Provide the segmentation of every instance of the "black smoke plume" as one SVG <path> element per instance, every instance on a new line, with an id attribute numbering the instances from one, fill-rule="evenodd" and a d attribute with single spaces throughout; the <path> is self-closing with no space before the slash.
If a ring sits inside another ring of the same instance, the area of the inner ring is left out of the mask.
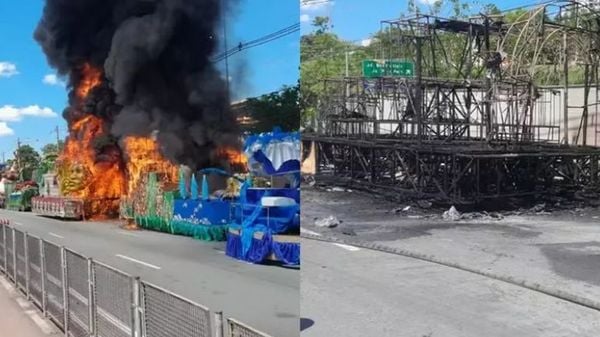
<path id="1" fill-rule="evenodd" d="M 49 63 L 59 74 L 68 77 L 71 90 L 70 105 L 63 114 L 69 123 L 87 114 L 93 114 L 103 119 L 116 140 L 130 135 L 141 136 L 156 135 L 162 154 L 173 162 L 195 168 L 217 164 L 216 150 L 224 146 L 237 146 L 238 130 L 230 107 L 226 84 L 210 59 L 217 46 L 217 33 L 223 10 L 222 5 L 229 6 L 232 0 L 46 0 L 44 11 L 34 35 L 46 54 Z M 80 102 L 73 89 L 78 87 L 82 78 L 82 69 L 86 63 L 104 71 L 104 83 L 93 90 L 84 102 Z"/>

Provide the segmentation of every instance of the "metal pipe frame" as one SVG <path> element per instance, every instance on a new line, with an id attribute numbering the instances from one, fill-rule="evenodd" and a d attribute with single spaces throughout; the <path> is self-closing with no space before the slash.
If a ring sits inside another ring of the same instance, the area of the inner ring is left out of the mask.
<path id="1" fill-rule="evenodd" d="M 598 162 L 600 158 L 600 150 L 591 148 L 579 149 L 546 146 L 542 148 L 535 146 L 516 148 L 509 151 L 483 150 L 476 146 L 449 147 L 435 146 L 426 147 L 404 143 L 384 143 L 361 140 L 344 140 L 305 135 L 304 142 L 315 142 L 317 149 L 318 175 L 329 175 L 341 181 L 389 190 L 418 198 L 429 198 L 459 204 L 474 203 L 493 198 L 549 194 L 561 191 L 593 190 L 600 191 L 600 176 L 598 170 Z"/>
<path id="2" fill-rule="evenodd" d="M 419 85 L 415 80 L 383 77 L 373 79 L 361 78 L 328 79 L 324 82 L 328 99 L 322 103 L 320 114 L 326 135 L 350 138 L 376 138 L 380 137 L 411 138 L 421 141 L 438 140 L 449 142 L 456 140 L 477 140 L 513 142 L 559 142 L 560 126 L 558 119 L 546 116 L 558 103 L 559 97 L 555 90 L 535 88 L 531 85 L 505 82 L 494 84 L 494 100 L 490 102 L 486 93 L 485 84 L 477 81 L 466 84 L 447 80 L 423 79 Z M 414 92 L 422 92 L 420 103 L 416 104 Z"/>
<path id="3" fill-rule="evenodd" d="M 568 117 L 575 107 L 569 105 L 567 93 L 570 83 L 566 80 L 570 66 L 582 66 L 584 78 L 584 102 L 575 144 L 579 144 L 579 135 L 583 134 L 583 145 L 587 143 L 590 87 L 598 87 L 598 70 L 600 59 L 600 13 L 577 1 L 558 0 L 538 6 L 509 26 L 499 18 L 485 15 L 459 20 L 419 14 L 409 18 L 382 21 L 383 30 L 391 34 L 393 43 L 380 53 L 388 59 L 393 58 L 413 60 L 417 66 L 416 78 L 379 77 L 375 78 L 351 77 L 324 80 L 324 96 L 318 108 L 318 133 L 304 134 L 304 141 L 316 143 L 318 172 L 356 183 L 389 189 L 417 197 L 430 197 L 457 203 L 470 203 L 492 198 L 550 193 L 567 190 L 588 189 L 600 191 L 598 171 L 600 149 L 583 146 L 560 146 L 569 143 Z M 556 89 L 542 88 L 536 85 L 541 69 L 560 60 L 564 62 L 565 67 L 555 67 L 565 84 L 563 93 Z M 549 48 L 560 45 L 562 37 L 569 40 L 569 48 Z M 441 72 L 449 69 L 454 79 L 441 78 Z M 576 22 L 565 20 L 565 14 L 575 14 Z M 456 59 L 456 48 L 461 48 L 460 59 Z"/>

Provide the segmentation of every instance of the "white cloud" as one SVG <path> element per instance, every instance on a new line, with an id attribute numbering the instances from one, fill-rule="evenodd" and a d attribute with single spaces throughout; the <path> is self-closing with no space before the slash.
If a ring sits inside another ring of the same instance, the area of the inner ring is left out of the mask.
<path id="1" fill-rule="evenodd" d="M 318 11 L 323 9 L 334 4 L 334 1 L 330 0 L 301 0 L 300 5 L 301 11 Z"/>
<path id="2" fill-rule="evenodd" d="M 310 16 L 307 14 L 302 14 L 300 17 L 300 22 L 305 23 L 305 22 L 309 22 L 310 20 Z"/>
<path id="3" fill-rule="evenodd" d="M 5 136 L 9 136 L 14 134 L 14 131 L 10 128 L 8 126 L 6 122 L 0 122 L 0 137 Z"/>
<path id="4" fill-rule="evenodd" d="M 369 38 L 365 39 L 364 39 L 360 42 L 361 46 L 366 47 L 368 47 L 373 41 L 373 39 Z"/>
<path id="5" fill-rule="evenodd" d="M 8 62 L 0 62 L 0 77 L 11 77 L 16 75 L 19 74 L 19 73 L 15 64 Z"/>
<path id="6" fill-rule="evenodd" d="M 10 105 L 6 105 L 0 108 L 0 122 L 16 122 L 22 120 L 25 116 L 40 117 L 54 117 L 59 116 L 53 110 L 47 107 L 41 107 L 37 105 L 33 105 L 21 108 L 18 108 Z"/>
<path id="7" fill-rule="evenodd" d="M 418 1 L 426 5 L 433 5 L 437 2 L 441 0 L 420 0 Z"/>
<path id="8" fill-rule="evenodd" d="M 45 75 L 42 81 L 45 84 L 56 86 L 65 86 L 65 82 L 59 78 L 58 77 L 56 74 L 49 74 Z"/>

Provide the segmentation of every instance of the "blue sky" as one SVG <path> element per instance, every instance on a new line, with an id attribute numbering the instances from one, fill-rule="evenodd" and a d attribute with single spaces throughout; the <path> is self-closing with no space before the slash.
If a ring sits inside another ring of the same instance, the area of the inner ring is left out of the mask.
<path id="1" fill-rule="evenodd" d="M 53 76 L 54 72 L 47 64 L 44 54 L 33 38 L 33 32 L 41 15 L 44 4 L 43 0 L 28 0 L 24 1 L 0 1 L 0 13 L 4 13 L 0 19 L 0 40 L 2 44 L 0 51 L 0 162 L 3 154 L 10 159 L 16 147 L 17 138 L 39 149 L 44 145 L 56 141 L 56 134 L 52 132 L 58 126 L 63 138 L 67 129 L 66 124 L 61 115 L 67 101 L 66 88 Z M 299 56 L 299 33 L 295 33 L 258 47 L 247 49 L 229 58 L 229 65 L 233 100 L 237 100 L 267 93 L 280 89 L 284 85 L 296 85 L 298 78 Z M 229 48 L 242 42 L 258 38 L 298 22 L 300 14 L 298 0 L 240 0 L 238 5 L 227 22 Z M 224 69 L 224 61 L 217 66 Z"/>

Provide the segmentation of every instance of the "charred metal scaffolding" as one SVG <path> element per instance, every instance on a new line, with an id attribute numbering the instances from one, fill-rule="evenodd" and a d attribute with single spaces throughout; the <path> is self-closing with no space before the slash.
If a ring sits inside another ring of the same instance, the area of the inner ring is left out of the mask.
<path id="1" fill-rule="evenodd" d="M 304 133 L 305 146 L 315 145 L 318 175 L 329 175 L 338 179 L 368 186 L 390 189 L 410 196 L 436 198 L 455 203 L 469 203 L 491 198 L 520 196 L 578 190 L 600 190 L 599 160 L 600 148 L 587 146 L 587 133 L 591 123 L 597 129 L 598 63 L 600 51 L 600 14 L 576 1 L 554 1 L 528 11 L 509 24 L 500 16 L 481 16 L 464 20 L 448 19 L 425 15 L 382 22 L 382 28 L 390 42 L 382 45 L 381 58 L 410 60 L 415 66 L 414 77 L 350 77 L 324 80 L 325 95 L 320 104 L 315 131 Z M 582 69 L 583 101 L 575 105 L 569 103 L 569 73 L 574 69 Z M 569 121 L 578 120 L 575 136 L 569 146 Z M 542 87 L 536 83 L 553 81 L 562 86 Z"/>

